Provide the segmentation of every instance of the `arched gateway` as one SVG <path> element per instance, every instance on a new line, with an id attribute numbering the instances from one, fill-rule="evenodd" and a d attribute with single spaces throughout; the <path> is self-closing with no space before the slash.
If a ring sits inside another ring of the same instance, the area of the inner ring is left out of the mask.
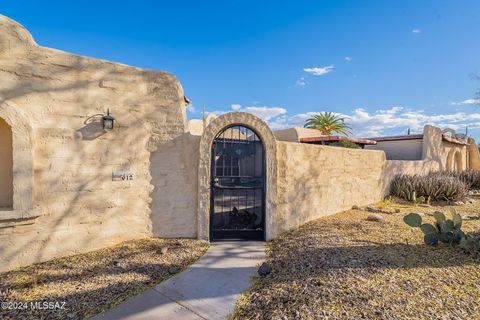
<path id="1" fill-rule="evenodd" d="M 272 132 L 268 125 L 260 119 L 250 114 L 242 113 L 228 113 L 217 118 L 206 128 L 200 143 L 199 176 L 198 233 L 198 238 L 208 240 L 233 239 L 247 239 L 268 240 L 274 238 L 274 230 L 276 186 L 276 143 Z"/>
<path id="2" fill-rule="evenodd" d="M 234 125 L 223 129 L 215 138 L 213 142 L 211 160 L 211 186 L 210 227 L 210 239 L 214 240 L 225 239 L 264 239 L 265 223 L 265 154 L 262 141 L 252 129 L 239 125 Z"/>

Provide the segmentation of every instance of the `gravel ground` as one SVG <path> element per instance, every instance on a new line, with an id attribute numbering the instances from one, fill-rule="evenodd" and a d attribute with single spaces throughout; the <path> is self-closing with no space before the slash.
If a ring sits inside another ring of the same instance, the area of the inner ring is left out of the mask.
<path id="1" fill-rule="evenodd" d="M 0 319 L 85 319 L 102 312 L 151 287 L 179 272 L 202 256 L 208 248 L 208 244 L 200 241 L 183 239 L 179 240 L 166 240 L 154 238 L 143 239 L 125 242 L 113 247 L 106 248 L 85 254 L 81 254 L 29 266 L 0 274 L 0 300 L 13 303 L 17 303 L 16 308 L 21 310 L 6 310 L 3 304 L 0 310 Z M 58 302 L 57 305 L 47 305 L 47 308 L 53 307 L 53 309 L 33 310 L 30 302 Z"/>
<path id="2" fill-rule="evenodd" d="M 232 319 L 466 319 L 480 319 L 480 259 L 464 254 L 460 249 L 442 245 L 431 247 L 424 245 L 421 231 L 407 226 L 402 221 L 404 214 L 412 212 L 446 211 L 450 207 L 413 207 L 408 204 L 393 203 L 387 205 L 387 210 L 401 209 L 396 214 L 383 214 L 383 221 L 366 221 L 371 213 L 360 210 L 351 210 L 314 221 L 271 242 L 267 248 L 268 261 L 272 267 L 272 273 L 265 277 L 254 280 L 252 288 L 241 297 Z M 472 204 L 455 207 L 463 215 L 478 215 L 480 211 L 480 201 Z M 464 221 L 464 231 L 475 232 L 480 231 L 480 219 Z M 433 219 L 426 215 L 425 220 Z"/>

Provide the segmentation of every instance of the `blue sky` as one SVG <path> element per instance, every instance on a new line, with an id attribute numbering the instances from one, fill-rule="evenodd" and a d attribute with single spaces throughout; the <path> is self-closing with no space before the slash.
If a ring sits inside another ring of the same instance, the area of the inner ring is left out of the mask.
<path id="1" fill-rule="evenodd" d="M 188 113 L 188 118 L 201 118 L 201 106 L 205 103 L 207 111 L 220 113 L 235 110 L 249 111 L 261 116 L 275 129 L 301 125 L 313 112 L 332 111 L 347 115 L 357 137 L 405 133 L 409 126 L 415 133 L 427 123 L 453 127 L 464 133 L 467 124 L 473 137 L 480 138 L 480 107 L 476 92 L 480 90 L 480 80 L 471 76 L 480 73 L 480 0 L 326 1 L 231 1 L 2 1 L 0 12 L 16 20 L 27 27 L 39 44 L 79 54 L 120 62 L 145 68 L 165 70 L 176 75 L 183 85 L 185 93 L 193 102 Z"/>

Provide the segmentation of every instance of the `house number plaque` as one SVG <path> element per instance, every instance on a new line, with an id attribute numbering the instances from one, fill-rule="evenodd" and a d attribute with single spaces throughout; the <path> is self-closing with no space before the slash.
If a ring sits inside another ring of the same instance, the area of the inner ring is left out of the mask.
<path id="1" fill-rule="evenodd" d="M 133 181 L 134 179 L 134 174 L 130 172 L 112 172 L 112 181 Z"/>

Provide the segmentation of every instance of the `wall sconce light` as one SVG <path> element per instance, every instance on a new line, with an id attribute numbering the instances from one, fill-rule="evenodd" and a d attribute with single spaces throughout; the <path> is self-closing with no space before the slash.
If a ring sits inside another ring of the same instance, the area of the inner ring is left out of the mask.
<path id="1" fill-rule="evenodd" d="M 110 115 L 109 110 L 108 108 L 107 110 L 107 115 L 103 115 L 102 119 L 103 123 L 103 129 L 106 130 L 112 130 L 114 127 L 114 123 L 115 119 Z"/>

